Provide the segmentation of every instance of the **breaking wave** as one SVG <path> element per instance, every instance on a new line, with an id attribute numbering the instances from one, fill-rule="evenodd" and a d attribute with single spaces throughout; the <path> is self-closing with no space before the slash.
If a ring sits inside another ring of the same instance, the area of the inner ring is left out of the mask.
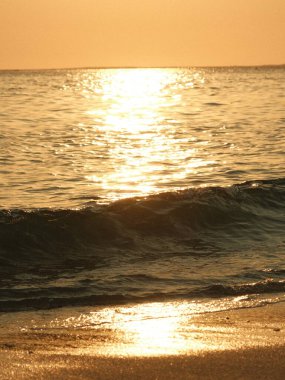
<path id="1" fill-rule="evenodd" d="M 77 210 L 67 209 L 0 210 L 0 248 L 1 278 L 0 302 L 2 310 L 35 307 L 53 307 L 67 304 L 106 303 L 124 302 L 163 297 L 213 296 L 234 295 L 256 292 L 269 292 L 284 291 L 284 282 L 279 279 L 283 272 L 273 268 L 263 271 L 263 276 L 257 278 L 254 286 L 243 285 L 244 281 L 232 284 L 226 274 L 224 279 L 216 277 L 208 283 L 202 278 L 191 282 L 191 275 L 182 279 L 177 276 L 168 276 L 165 281 L 160 279 L 162 269 L 165 264 L 175 266 L 174 256 L 178 267 L 185 257 L 196 259 L 214 256 L 224 258 L 234 252 L 251 255 L 255 246 L 267 240 L 269 247 L 273 240 L 284 250 L 285 200 L 285 179 L 248 182 L 227 187 L 215 187 L 193 188 L 175 192 L 162 193 L 149 196 L 125 199 L 105 205 L 97 205 Z M 81 278 L 80 273 L 87 270 L 93 270 L 101 274 L 91 281 L 88 277 Z M 151 268 L 150 273 L 142 273 L 145 268 L 160 259 L 159 269 Z M 71 285 L 57 285 L 58 279 L 62 277 L 68 279 L 72 278 Z M 133 268 L 142 268 L 140 273 L 128 277 L 129 266 Z M 276 281 L 266 281 L 269 274 L 277 277 Z M 141 275 L 152 276 L 152 281 L 148 278 L 143 279 Z M 148 289 L 153 281 L 153 287 Z"/>

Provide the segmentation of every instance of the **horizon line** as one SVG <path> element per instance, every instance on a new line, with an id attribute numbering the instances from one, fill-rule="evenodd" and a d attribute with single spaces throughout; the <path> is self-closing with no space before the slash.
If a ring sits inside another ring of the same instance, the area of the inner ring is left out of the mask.
<path id="1" fill-rule="evenodd" d="M 65 70 L 87 70 L 120 69 L 200 69 L 207 68 L 211 69 L 228 68 L 252 68 L 275 67 L 285 67 L 285 63 L 280 64 L 261 64 L 253 65 L 255 64 L 249 65 L 184 65 L 162 66 L 81 66 L 61 67 L 39 68 L 6 68 L 0 69 L 0 71 L 32 71 Z"/>

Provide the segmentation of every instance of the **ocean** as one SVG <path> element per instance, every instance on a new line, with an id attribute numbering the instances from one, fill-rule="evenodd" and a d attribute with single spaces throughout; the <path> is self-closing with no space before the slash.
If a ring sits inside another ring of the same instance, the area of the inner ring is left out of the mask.
<path id="1" fill-rule="evenodd" d="M 252 307 L 285 300 L 285 66 L 267 67 L 137 69 L 82 69 L 27 71 L 0 71 L 0 312 L 13 312 L 84 306 L 90 307 L 177 301 L 192 305 L 193 312 Z"/>

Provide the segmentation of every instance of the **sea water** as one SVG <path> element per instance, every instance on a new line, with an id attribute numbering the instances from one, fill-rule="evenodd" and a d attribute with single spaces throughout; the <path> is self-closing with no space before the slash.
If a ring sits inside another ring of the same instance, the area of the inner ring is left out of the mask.
<path id="1" fill-rule="evenodd" d="M 131 304 L 153 301 L 182 300 L 208 304 L 217 299 L 225 309 L 225 298 L 229 308 L 284 299 L 285 275 L 285 67 L 228 68 L 130 69 L 85 69 L 0 72 L 0 311 L 12 311 L 53 308 L 63 306 Z"/>

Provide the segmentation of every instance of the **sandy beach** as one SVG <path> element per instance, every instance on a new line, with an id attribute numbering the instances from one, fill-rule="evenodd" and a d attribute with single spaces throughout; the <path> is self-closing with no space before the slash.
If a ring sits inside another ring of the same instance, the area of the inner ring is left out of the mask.
<path id="1" fill-rule="evenodd" d="M 108 325 L 96 322 L 87 324 L 83 320 L 83 315 L 105 317 L 110 309 L 103 308 L 90 312 L 90 308 L 81 308 L 71 317 L 72 309 L 60 309 L 42 312 L 9 313 L 1 315 L 0 356 L 0 379 L 191 379 L 282 379 L 285 371 L 285 303 L 279 303 L 261 307 L 193 315 L 185 313 L 182 318 L 174 313 L 169 316 L 151 318 L 137 313 L 134 326 L 134 319 L 118 322 L 113 316 Z M 134 310 L 142 312 L 144 306 L 125 306 L 123 309 L 112 308 L 113 312 L 121 315 L 128 310 L 134 317 Z M 168 311 L 179 310 L 179 303 L 167 304 Z M 158 304 L 148 304 L 148 311 L 154 311 Z M 154 330 L 150 328 L 153 324 Z"/>

